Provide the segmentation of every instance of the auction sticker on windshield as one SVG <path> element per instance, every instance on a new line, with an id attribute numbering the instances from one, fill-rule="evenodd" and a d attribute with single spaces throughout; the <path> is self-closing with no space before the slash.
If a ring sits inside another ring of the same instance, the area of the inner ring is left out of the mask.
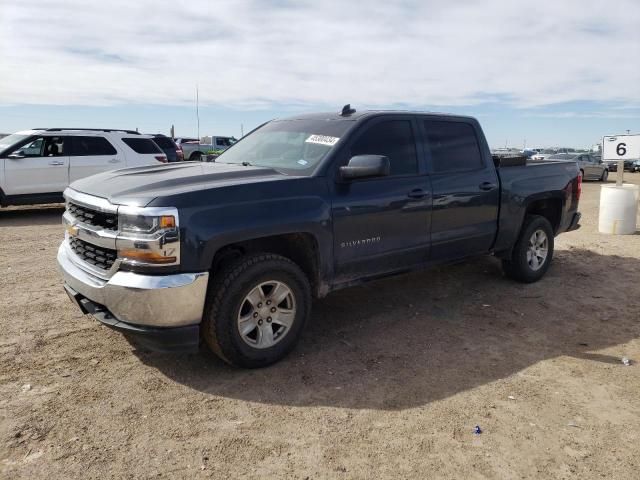
<path id="1" fill-rule="evenodd" d="M 339 137 L 328 136 L 320 135 L 312 135 L 307 138 L 305 142 L 308 143 L 320 144 L 322 145 L 333 146 L 339 141 Z"/>

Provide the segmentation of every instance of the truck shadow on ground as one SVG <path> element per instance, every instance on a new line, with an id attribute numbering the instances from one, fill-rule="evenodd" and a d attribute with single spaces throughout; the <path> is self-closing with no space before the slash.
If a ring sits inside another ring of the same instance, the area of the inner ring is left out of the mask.
<path id="1" fill-rule="evenodd" d="M 269 404 L 303 406 L 311 405 L 392 410 L 416 407 L 514 374 L 540 361 L 560 356 L 571 356 L 587 362 L 619 363 L 619 357 L 594 352 L 640 337 L 640 284 L 638 280 L 639 259 L 600 255 L 580 248 L 557 252 L 551 269 L 543 281 L 530 285 L 517 284 L 501 276 L 499 264 L 494 258 L 480 258 L 467 263 L 389 279 L 335 293 L 315 303 L 311 321 L 297 349 L 286 360 L 265 369 L 245 370 L 232 368 L 205 352 L 198 355 L 168 355 L 136 351 L 143 362 L 156 368 L 170 379 L 207 394 Z"/>
<path id="2" fill-rule="evenodd" d="M 61 225 L 61 221 L 64 208 L 63 204 L 21 207 L 10 207 L 6 209 L 0 209 L 0 228 L 5 227 L 28 226 Z"/>

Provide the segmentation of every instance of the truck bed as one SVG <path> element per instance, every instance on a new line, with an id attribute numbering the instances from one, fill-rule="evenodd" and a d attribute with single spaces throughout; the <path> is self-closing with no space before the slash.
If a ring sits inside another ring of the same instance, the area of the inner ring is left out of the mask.
<path id="1" fill-rule="evenodd" d="M 568 228 L 572 216 L 564 214 L 575 208 L 574 199 L 567 194 L 577 189 L 579 170 L 575 162 L 567 161 L 527 161 L 523 164 L 502 163 L 496 169 L 500 181 L 501 193 L 498 222 L 498 232 L 494 246 L 494 252 L 500 252 L 511 247 L 518 233 L 526 213 L 526 206 L 534 202 L 562 202 L 562 215 L 557 224 L 555 234 L 560 233 Z"/>

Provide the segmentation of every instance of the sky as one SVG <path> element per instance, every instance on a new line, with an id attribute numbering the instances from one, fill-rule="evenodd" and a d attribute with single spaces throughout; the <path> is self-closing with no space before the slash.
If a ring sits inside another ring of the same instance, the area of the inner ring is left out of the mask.
<path id="1" fill-rule="evenodd" d="M 243 0 L 226 1 L 102 0 L 0 0 L 0 133 L 45 126 L 131 128 L 150 133 L 167 133 L 174 124 L 177 136 L 194 136 L 198 131 L 195 103 L 198 88 L 200 135 L 239 135 L 270 119 L 314 111 L 338 111 L 347 102 L 357 109 L 404 109 L 459 113 L 478 117 L 492 146 L 591 146 L 607 134 L 640 133 L 640 0 L 542 0 L 532 1 L 510 0 L 335 1 Z"/>

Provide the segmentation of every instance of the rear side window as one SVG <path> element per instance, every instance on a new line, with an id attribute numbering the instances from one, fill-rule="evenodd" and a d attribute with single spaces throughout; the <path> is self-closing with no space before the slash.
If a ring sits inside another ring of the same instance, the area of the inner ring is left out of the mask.
<path id="1" fill-rule="evenodd" d="M 137 153 L 142 154 L 150 154 L 163 153 L 159 148 L 153 141 L 152 139 L 142 138 L 122 138 L 123 142 L 129 146 L 133 150 Z"/>
<path id="2" fill-rule="evenodd" d="M 71 149 L 70 156 L 90 156 L 113 155 L 117 154 L 116 150 L 107 139 L 103 137 L 83 136 L 75 136 L 71 138 Z"/>
<path id="3" fill-rule="evenodd" d="M 465 170 L 473 170 L 483 167 L 481 152 L 474 129 L 470 124 L 457 122 L 424 120 L 424 126 L 428 143 L 427 148 L 430 152 L 433 171 L 436 173 Z"/>
<path id="4" fill-rule="evenodd" d="M 170 138 L 166 137 L 154 137 L 153 140 L 160 148 L 169 149 L 174 149 L 175 147 L 173 142 Z"/>
<path id="5" fill-rule="evenodd" d="M 414 136 L 412 130 L 410 120 L 392 120 L 381 122 L 367 129 L 363 135 L 358 138 L 351 148 L 351 156 L 369 154 L 386 156 L 390 159 L 391 175 L 400 175 L 417 174 L 417 159 Z"/>

